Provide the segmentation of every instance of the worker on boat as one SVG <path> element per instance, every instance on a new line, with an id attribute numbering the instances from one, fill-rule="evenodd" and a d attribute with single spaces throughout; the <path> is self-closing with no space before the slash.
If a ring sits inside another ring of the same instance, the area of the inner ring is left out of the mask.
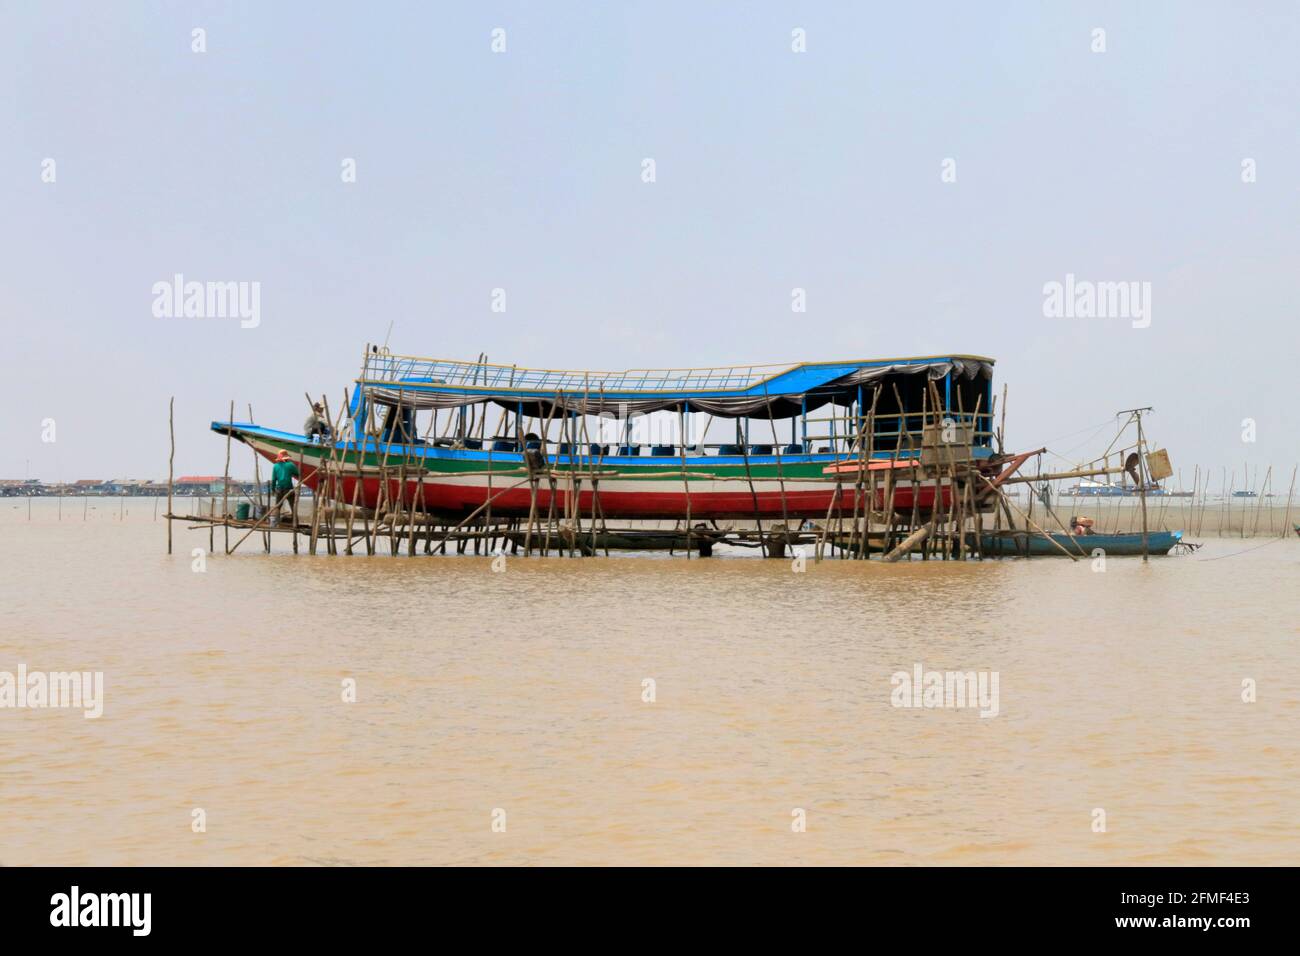
<path id="1" fill-rule="evenodd" d="M 300 479 L 300 474 L 297 464 L 292 461 L 287 450 L 281 450 L 277 455 L 273 466 L 271 480 L 272 503 L 271 507 L 272 521 L 278 524 L 282 505 L 287 499 L 289 504 L 291 519 L 295 519 L 296 513 L 297 498 L 293 481 Z"/>
<path id="2" fill-rule="evenodd" d="M 304 423 L 304 433 L 310 440 L 318 436 L 324 439 L 330 438 L 331 430 L 324 416 L 324 410 L 321 403 L 317 402 L 312 405 L 312 410 Z"/>
<path id="3" fill-rule="evenodd" d="M 1070 533 L 1073 535 L 1085 536 L 1094 534 L 1093 528 L 1094 524 L 1094 520 L 1088 517 L 1084 516 L 1082 517 L 1072 517 L 1070 521 Z"/>

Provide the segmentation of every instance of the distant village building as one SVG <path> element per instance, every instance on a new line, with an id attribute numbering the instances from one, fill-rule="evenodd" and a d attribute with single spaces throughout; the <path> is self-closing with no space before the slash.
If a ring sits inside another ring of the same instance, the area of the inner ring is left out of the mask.
<path id="1" fill-rule="evenodd" d="M 174 494 L 193 496 L 217 496 L 226 492 L 225 479 L 219 476 L 183 476 L 174 480 Z M 245 494 L 251 496 L 256 493 L 255 483 L 231 478 L 228 491 L 229 495 Z M 164 495 L 166 486 L 164 482 Z"/>
<path id="2" fill-rule="evenodd" d="M 221 494 L 224 489 L 224 480 L 222 476 L 182 476 L 175 479 L 174 486 L 174 493 L 180 495 L 200 495 Z"/>
<path id="3" fill-rule="evenodd" d="M 6 479 L 0 480 L 0 496 L 24 496 L 39 495 L 43 493 L 43 487 L 38 479 Z"/>
<path id="4" fill-rule="evenodd" d="M 141 478 L 81 479 L 69 482 L 42 483 L 39 479 L 0 479 L 0 497 L 53 497 L 106 496 L 167 497 L 169 484 L 164 480 Z M 223 495 L 225 479 L 221 476 L 183 476 L 175 480 L 172 491 L 175 496 L 216 497 Z M 228 495 L 257 498 L 259 490 L 255 482 L 230 478 Z"/>
<path id="5" fill-rule="evenodd" d="M 142 495 L 142 490 L 150 484 L 150 479 L 115 478 L 103 483 L 102 488 L 105 494 L 124 495 Z"/>

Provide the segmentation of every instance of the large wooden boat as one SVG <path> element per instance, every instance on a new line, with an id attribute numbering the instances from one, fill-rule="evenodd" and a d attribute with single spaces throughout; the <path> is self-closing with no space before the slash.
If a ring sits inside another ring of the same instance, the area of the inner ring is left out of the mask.
<path id="1" fill-rule="evenodd" d="M 498 517 L 525 516 L 537 511 L 634 519 L 784 519 L 790 526 L 869 503 L 874 511 L 926 515 L 936 507 L 992 508 L 990 489 L 1028 456 L 1012 459 L 994 451 L 992 359 L 967 355 L 671 370 L 636 369 L 618 372 L 542 370 L 495 364 L 415 358 L 369 349 L 336 434 L 320 438 L 243 422 L 212 422 L 212 430 L 245 443 L 269 460 L 285 450 L 298 463 L 302 481 L 322 497 L 369 508 L 395 503 L 413 511 L 459 520 L 483 511 Z M 638 439 L 637 422 L 682 425 L 674 435 Z M 724 441 L 708 442 L 709 427 L 735 429 Z"/>

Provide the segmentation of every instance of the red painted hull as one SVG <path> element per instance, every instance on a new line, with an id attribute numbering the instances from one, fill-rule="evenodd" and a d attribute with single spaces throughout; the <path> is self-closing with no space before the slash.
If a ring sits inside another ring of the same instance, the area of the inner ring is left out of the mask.
<path id="1" fill-rule="evenodd" d="M 735 483 L 735 490 L 700 492 L 691 490 L 689 512 L 693 519 L 791 518 L 825 518 L 835 499 L 835 486 L 828 482 L 826 487 L 789 484 L 784 491 L 759 491 L 752 494 L 745 484 Z M 489 496 L 486 486 L 430 481 L 409 480 L 403 483 L 390 478 L 385 500 L 433 514 L 462 518 L 480 509 Z M 599 506 L 606 519 L 683 519 L 688 513 L 688 498 L 683 488 L 667 489 L 664 482 L 644 482 L 646 490 L 618 491 L 603 483 L 599 493 Z M 494 517 L 526 517 L 533 505 L 528 483 L 512 486 L 517 480 L 502 479 L 492 489 L 491 511 Z M 361 479 L 361 492 L 356 491 L 358 478 L 351 476 L 335 481 L 324 497 L 373 509 L 379 501 L 380 482 L 376 476 Z M 899 484 L 894 488 L 894 510 L 910 514 L 915 494 L 917 510 L 928 515 L 936 500 L 936 488 L 932 482 L 919 485 Z M 550 512 L 553 498 L 555 510 L 561 517 L 569 511 L 570 492 L 566 482 L 558 482 L 554 492 L 544 480 L 538 486 L 536 507 L 543 517 Z M 590 518 L 594 503 L 591 485 L 585 482 L 576 495 L 579 516 Z M 851 514 L 857 504 L 854 487 L 847 485 L 842 488 L 837 508 Z M 952 502 L 951 485 L 946 483 L 939 488 L 940 509 L 947 510 Z M 303 481 L 316 492 L 317 474 L 310 466 L 303 467 Z M 883 510 L 887 502 L 884 487 L 877 487 L 875 509 Z"/>

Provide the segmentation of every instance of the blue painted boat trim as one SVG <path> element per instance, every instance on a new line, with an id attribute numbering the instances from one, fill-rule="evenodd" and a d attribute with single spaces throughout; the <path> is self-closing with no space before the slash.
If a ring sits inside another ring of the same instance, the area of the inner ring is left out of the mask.
<path id="1" fill-rule="evenodd" d="M 381 443 L 368 438 L 364 443 L 364 452 L 382 454 L 386 447 L 390 456 L 445 460 L 524 464 L 523 453 L 472 449 L 457 449 L 425 444 L 409 446 Z M 316 448 L 328 447 L 312 441 L 304 435 L 243 422 L 212 421 L 210 429 L 222 435 L 232 427 L 236 438 L 241 434 Z M 828 464 L 839 461 L 856 459 L 856 455 L 846 452 L 836 453 L 810 453 L 790 455 L 749 455 L 750 466 L 805 463 Z M 679 464 L 682 456 L 623 456 L 608 454 L 601 459 L 607 464 L 617 462 L 620 467 L 661 467 L 667 463 Z M 686 455 L 686 464 L 731 465 L 744 466 L 746 459 L 743 455 Z M 547 457 L 561 462 L 588 462 L 596 456 L 583 455 L 557 455 L 553 452 Z M 973 457 L 981 460 L 993 457 L 992 448 L 976 447 L 972 449 Z M 362 446 L 353 441 L 339 443 L 337 447 L 354 453 Z M 894 457 L 892 453 L 879 452 L 872 456 L 873 460 L 888 460 Z M 910 456 L 903 454 L 900 458 L 905 459 Z"/>

